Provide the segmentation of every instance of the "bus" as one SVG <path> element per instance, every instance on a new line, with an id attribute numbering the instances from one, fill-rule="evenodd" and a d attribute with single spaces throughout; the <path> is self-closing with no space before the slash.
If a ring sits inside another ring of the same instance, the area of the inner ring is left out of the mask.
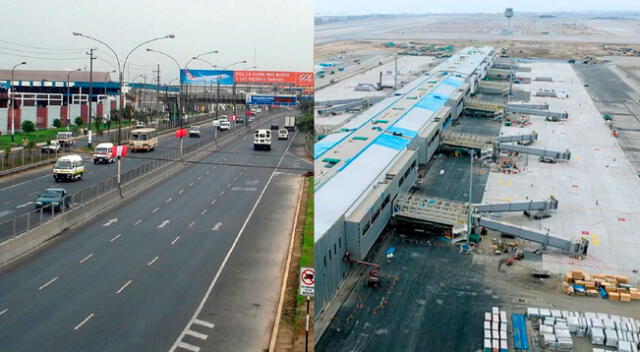
<path id="1" fill-rule="evenodd" d="M 154 150 L 158 143 L 157 132 L 155 128 L 142 128 L 138 129 L 135 129 L 130 132 L 129 143 L 129 149 L 133 152 L 141 150 L 148 151 Z"/>
<path id="2" fill-rule="evenodd" d="M 271 149 L 271 137 L 272 133 L 271 130 L 265 129 L 259 129 L 255 131 L 254 136 L 254 150 L 264 149 L 269 150 Z"/>

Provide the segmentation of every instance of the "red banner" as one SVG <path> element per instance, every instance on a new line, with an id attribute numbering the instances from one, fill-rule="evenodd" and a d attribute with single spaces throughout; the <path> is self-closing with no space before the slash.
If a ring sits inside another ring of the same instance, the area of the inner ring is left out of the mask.
<path id="1" fill-rule="evenodd" d="M 187 129 L 183 128 L 181 129 L 177 129 L 175 132 L 176 139 L 177 138 L 182 138 L 186 137 L 187 133 Z"/>
<path id="2" fill-rule="evenodd" d="M 234 81 L 237 83 L 256 83 L 279 84 L 295 85 L 297 87 L 314 87 L 314 74 L 310 72 L 294 72 L 272 71 L 234 71 Z"/>

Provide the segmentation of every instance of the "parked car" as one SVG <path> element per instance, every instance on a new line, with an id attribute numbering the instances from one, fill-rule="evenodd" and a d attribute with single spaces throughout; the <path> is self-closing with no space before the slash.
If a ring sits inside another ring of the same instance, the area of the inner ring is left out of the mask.
<path id="1" fill-rule="evenodd" d="M 61 148 L 60 142 L 56 140 L 51 140 L 48 144 L 41 147 L 41 152 L 44 153 L 56 153 L 60 152 Z"/>
<path id="2" fill-rule="evenodd" d="M 37 197 L 35 205 L 36 209 L 45 208 L 52 208 L 56 211 L 60 211 L 64 208 L 70 208 L 71 204 L 71 200 L 70 196 L 66 190 L 62 188 L 48 188 L 41 194 Z"/>
<path id="3" fill-rule="evenodd" d="M 71 146 L 75 145 L 75 137 L 73 133 L 73 132 L 68 131 L 66 132 L 62 131 L 64 132 L 58 132 L 57 135 L 57 140 L 61 146 Z"/>
<path id="4" fill-rule="evenodd" d="M 199 138 L 201 133 L 200 128 L 201 127 L 195 126 L 191 126 L 189 129 L 189 137 L 197 137 Z"/>

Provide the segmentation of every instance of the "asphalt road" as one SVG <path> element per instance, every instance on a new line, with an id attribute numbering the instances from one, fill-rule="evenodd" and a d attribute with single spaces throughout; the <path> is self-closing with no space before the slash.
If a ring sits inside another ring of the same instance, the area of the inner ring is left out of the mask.
<path id="1" fill-rule="evenodd" d="M 0 270 L 0 351 L 196 351 L 201 347 L 209 351 L 263 350 L 273 322 L 290 235 L 301 174 L 312 165 L 288 151 L 291 141 L 274 140 L 272 151 L 253 151 L 251 137 L 246 135 L 169 178 L 162 184 L 106 213 L 83 227 L 67 234 L 47 247 Z"/>
<path id="2" fill-rule="evenodd" d="M 68 192 L 73 193 L 97 184 L 116 175 L 116 164 L 93 164 L 91 154 L 82 154 L 85 161 L 85 174 L 82 180 L 73 182 L 55 182 L 51 172 L 52 166 L 45 167 L 28 173 L 6 178 L 0 181 L 0 239 L 11 235 L 13 225 L 6 222 L 14 217 L 35 211 L 35 203 L 37 196 L 50 187 L 64 187 Z M 179 149 L 179 141 L 171 134 L 160 137 L 158 145 L 155 151 L 146 153 L 130 153 L 130 157 L 123 158 L 121 174 L 150 162 L 148 158 L 166 158 L 171 153 Z M 214 139 L 214 128 L 208 123 L 201 128 L 201 138 L 185 138 L 183 142 L 184 148 L 205 139 Z M 272 113 L 264 113 L 259 115 L 256 120 L 251 123 L 251 128 L 261 125 L 261 121 L 273 116 L 284 116 L 292 113 L 288 111 L 276 111 Z M 234 132 L 230 131 L 218 131 L 217 137 L 221 138 Z M 246 128 L 244 124 L 237 124 L 237 130 Z"/>

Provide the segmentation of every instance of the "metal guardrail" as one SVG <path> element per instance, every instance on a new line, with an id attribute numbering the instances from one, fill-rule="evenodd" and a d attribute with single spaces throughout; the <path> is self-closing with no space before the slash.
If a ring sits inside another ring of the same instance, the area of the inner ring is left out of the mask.
<path id="1" fill-rule="evenodd" d="M 61 155 L 67 152 L 74 152 L 69 148 L 65 148 L 59 153 L 43 153 L 40 147 L 30 151 L 20 150 L 16 150 L 9 154 L 9 161 L 2 151 L 0 161 L 0 177 L 20 172 L 54 162 Z M 104 142 L 110 142 L 115 143 L 117 138 L 117 129 L 111 129 L 103 135 L 94 135 L 93 145 Z M 178 121 L 161 122 L 154 126 L 160 135 L 172 132 L 180 126 Z M 213 114 L 204 114 L 189 117 L 186 123 L 182 127 L 188 127 L 191 125 L 200 123 L 211 119 Z M 129 132 L 133 127 L 127 126 L 122 128 L 122 140 L 127 140 Z M 11 166 L 17 164 L 21 166 L 4 169 L 7 165 Z M 32 161 L 25 164 L 24 159 L 28 159 Z M 78 139 L 83 139 L 86 137 L 82 136 Z"/>
<path id="2" fill-rule="evenodd" d="M 58 211 L 52 208 L 42 209 L 16 216 L 6 221 L 0 222 L 0 242 L 13 238 L 23 233 L 31 230 L 56 216 L 68 210 L 63 208 Z M 181 162 L 179 151 L 175 150 L 164 156 L 153 160 L 145 164 L 121 174 L 121 186 L 126 185 L 170 164 L 177 162 Z M 71 207 L 75 208 L 84 204 L 92 201 L 111 191 L 117 189 L 117 176 L 113 176 L 96 184 L 70 194 L 71 200 Z M 183 148 L 183 157 L 192 153 L 205 146 L 217 143 L 224 143 L 238 134 L 229 134 L 216 140 L 214 139 L 204 139 Z M 249 123 L 245 125 L 246 131 L 254 127 Z M 261 122 L 266 123 L 280 116 L 276 116 Z M 191 124 L 198 123 L 196 120 L 188 122 Z"/>

